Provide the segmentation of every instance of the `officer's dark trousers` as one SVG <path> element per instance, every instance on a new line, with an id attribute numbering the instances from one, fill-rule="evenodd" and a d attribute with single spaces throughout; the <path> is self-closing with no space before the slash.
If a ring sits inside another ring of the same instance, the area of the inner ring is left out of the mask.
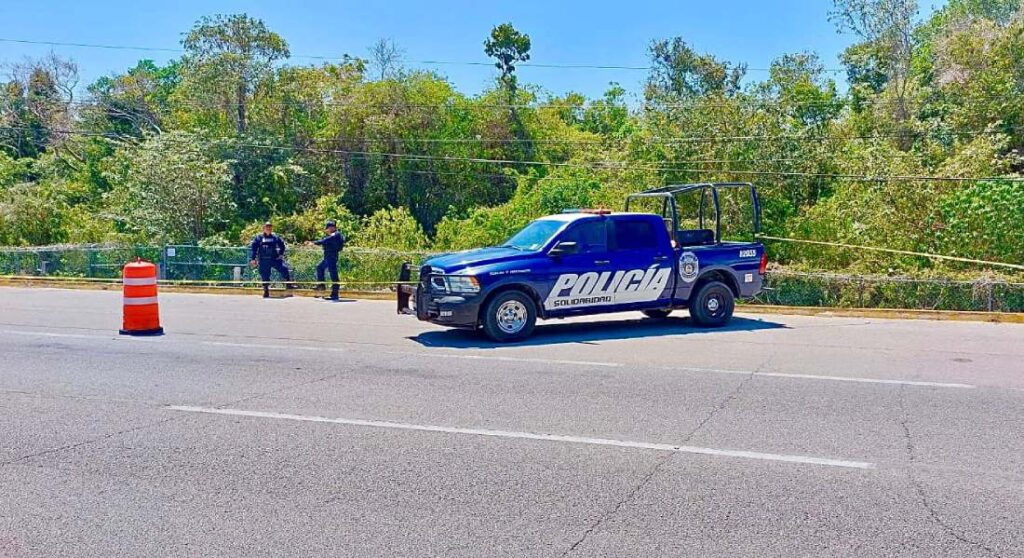
<path id="1" fill-rule="evenodd" d="M 271 279 L 271 270 L 277 270 L 283 281 L 290 282 L 290 272 L 281 259 L 270 260 L 266 259 L 259 259 L 259 273 L 265 289 L 269 287 L 269 283 Z"/>
<path id="2" fill-rule="evenodd" d="M 324 258 L 316 267 L 316 275 L 317 281 L 321 283 L 325 281 L 325 272 L 329 272 L 333 283 L 339 283 L 338 262 L 337 258 Z"/>
<path id="3" fill-rule="evenodd" d="M 316 267 L 316 280 L 322 284 L 325 280 L 325 272 L 329 272 L 332 281 L 331 292 L 331 297 L 337 299 L 339 291 L 339 283 L 338 262 L 337 258 L 324 258 Z"/>

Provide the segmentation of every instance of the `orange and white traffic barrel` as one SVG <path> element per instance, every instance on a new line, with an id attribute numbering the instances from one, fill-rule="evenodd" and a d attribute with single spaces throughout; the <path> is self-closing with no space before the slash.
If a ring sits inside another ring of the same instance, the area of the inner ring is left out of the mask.
<path id="1" fill-rule="evenodd" d="M 163 329 L 160 325 L 157 292 L 157 266 L 149 262 L 139 260 L 125 265 L 123 271 L 123 327 L 119 333 L 125 335 L 163 335 Z"/>

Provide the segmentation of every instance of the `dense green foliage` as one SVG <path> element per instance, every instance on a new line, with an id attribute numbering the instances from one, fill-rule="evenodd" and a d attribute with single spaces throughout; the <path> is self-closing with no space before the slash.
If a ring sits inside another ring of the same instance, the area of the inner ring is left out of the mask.
<path id="1" fill-rule="evenodd" d="M 440 74 L 400 66 L 400 52 L 384 41 L 373 48 L 373 60 L 346 57 L 319 65 L 290 64 L 288 43 L 262 22 L 243 15 L 205 17 L 183 36 L 184 56 L 162 67 L 148 60 L 89 85 L 86 99 L 75 99 L 75 63 L 54 56 L 14 66 L 0 92 L 0 245 L 32 245 L 93 242 L 239 244 L 270 218 L 290 241 L 313 239 L 325 218 L 336 218 L 354 245 L 398 249 L 458 249 L 498 242 L 533 217 L 575 206 L 620 207 L 626 193 L 673 182 L 752 180 L 761 186 L 767 234 L 1024 263 L 1024 186 L 1017 179 L 1024 166 L 1024 15 L 1020 0 L 955 0 L 922 22 L 914 0 L 837 0 L 832 20 L 856 40 L 842 56 L 850 89 L 842 92 L 815 53 L 782 55 L 764 75 L 749 76 L 745 66 L 699 51 L 678 36 L 650 43 L 651 72 L 636 103 L 615 83 L 600 100 L 573 94 L 554 96 L 516 78 L 516 65 L 530 62 L 531 38 L 507 23 L 495 27 L 482 44 L 499 72 L 492 89 L 474 97 L 461 93 Z M 885 271 L 951 267 L 924 259 L 777 243 L 771 246 L 773 258 L 804 268 Z M 988 180 L 938 181 L 920 177 L 950 177 Z"/>

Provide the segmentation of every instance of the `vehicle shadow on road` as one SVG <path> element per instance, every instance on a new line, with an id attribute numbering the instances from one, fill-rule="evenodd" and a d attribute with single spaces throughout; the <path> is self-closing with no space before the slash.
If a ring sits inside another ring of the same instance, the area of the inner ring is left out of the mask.
<path id="1" fill-rule="evenodd" d="M 495 343 L 477 332 L 458 330 L 430 331 L 408 338 L 424 346 L 435 347 L 477 349 L 565 344 L 583 344 L 611 340 L 621 340 L 667 336 L 720 334 L 730 332 L 788 328 L 784 324 L 757 319 L 734 317 L 727 326 L 720 328 L 703 328 L 694 326 L 688 317 L 672 317 L 663 320 L 639 319 L 585 322 L 552 323 L 538 324 L 532 336 L 526 340 L 512 343 Z"/>

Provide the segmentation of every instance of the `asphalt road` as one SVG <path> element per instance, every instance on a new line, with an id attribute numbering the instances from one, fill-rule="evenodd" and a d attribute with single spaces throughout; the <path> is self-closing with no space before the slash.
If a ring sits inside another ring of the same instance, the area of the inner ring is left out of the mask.
<path id="1" fill-rule="evenodd" d="M 464 332 L 443 330 L 394 313 L 391 303 L 162 294 L 164 338 L 119 338 L 120 295 L 110 292 L 0 288 L 0 557 L 110 556 L 482 556 L 786 556 L 1024 556 L 1024 325 L 778 316 L 740 316 L 725 330 L 692 329 L 684 315 L 658 324 L 629 313 L 606 321 L 576 320 L 543 324 L 529 343 L 501 347 Z"/>

